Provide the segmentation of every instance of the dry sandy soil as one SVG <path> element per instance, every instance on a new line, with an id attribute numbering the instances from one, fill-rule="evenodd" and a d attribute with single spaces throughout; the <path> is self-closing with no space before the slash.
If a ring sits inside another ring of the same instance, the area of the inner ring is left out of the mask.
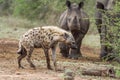
<path id="1" fill-rule="evenodd" d="M 83 67 L 92 67 L 92 66 L 96 67 L 100 65 L 104 65 L 104 64 L 102 61 L 101 63 L 98 57 L 99 49 L 94 49 L 84 46 L 82 46 L 82 52 L 84 53 L 83 56 L 85 58 L 81 58 L 77 60 L 66 59 L 60 56 L 62 55 L 59 53 L 59 49 L 57 49 L 57 67 L 61 70 L 56 72 L 52 70 L 48 70 L 46 67 L 46 63 L 44 54 L 42 49 L 35 49 L 33 54 L 32 56 L 32 60 L 36 66 L 36 70 L 31 69 L 28 64 L 25 58 L 22 62 L 22 65 L 26 68 L 24 69 L 18 69 L 17 60 L 18 53 L 17 55 L 16 52 L 18 48 L 18 42 L 17 40 L 9 39 L 0 39 L 0 80 L 63 80 L 64 76 L 63 77 L 65 68 L 66 69 L 70 69 L 74 71 L 76 75 L 75 78 L 75 80 L 117 80 L 108 77 L 104 77 L 86 76 L 82 76 L 80 72 Z M 105 63 L 105 64 L 109 64 L 110 63 Z M 51 54 L 50 55 L 51 57 Z"/>

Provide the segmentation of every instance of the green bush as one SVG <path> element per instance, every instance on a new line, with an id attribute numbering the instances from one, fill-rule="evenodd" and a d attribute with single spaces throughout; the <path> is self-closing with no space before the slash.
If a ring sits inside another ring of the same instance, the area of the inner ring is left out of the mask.
<path id="1" fill-rule="evenodd" d="M 64 4 L 64 0 L 15 0 L 14 3 L 14 12 L 13 12 L 15 16 L 21 16 L 25 18 L 31 19 L 35 20 L 34 19 L 44 20 L 45 22 L 50 16 L 50 14 L 53 18 L 53 20 L 57 18 L 58 18 L 58 14 L 60 14 L 60 13 L 63 9 L 63 7 L 62 7 Z"/>
<path id="2" fill-rule="evenodd" d="M 105 24 L 107 29 L 106 38 L 107 42 L 106 40 L 105 45 L 107 45 L 109 50 L 112 50 L 111 52 L 113 53 L 111 54 L 112 53 L 108 53 L 113 56 L 110 57 L 115 57 L 115 60 L 117 57 L 117 60 L 119 56 L 120 58 L 120 17 L 119 19 L 120 15 L 119 12 L 120 14 L 120 1 L 117 1 L 115 5 L 113 10 L 111 11 L 112 10 L 108 11 L 110 10 L 106 11 L 105 12 L 104 18 L 105 20 Z"/>
<path id="3" fill-rule="evenodd" d="M 12 10 L 12 0 L 0 0 L 0 15 L 4 15 L 2 14 L 7 15 L 11 15 L 13 11 Z"/>
<path id="4" fill-rule="evenodd" d="M 1 9 L 0 13 L 3 15 L 7 15 L 5 14 L 9 15 L 8 14 L 25 18 L 32 20 L 39 20 L 44 22 L 45 23 L 57 23 L 61 13 L 66 9 L 65 2 L 65 0 L 0 0 L 0 8 L 1 6 L 0 11 Z M 84 3 L 85 4 L 84 8 L 87 13 L 89 13 L 89 15 L 93 15 L 94 13 L 94 7 L 92 7 L 95 5 L 95 0 L 94 1 L 92 0 L 88 0 L 90 1 L 85 0 Z M 83 0 L 76 0 L 72 1 L 72 0 L 70 1 L 73 2 L 79 3 L 79 2 Z M 88 9 L 91 8 L 91 10 Z M 90 5 L 94 5 L 92 6 Z M 55 21 L 57 22 L 54 22 Z"/>

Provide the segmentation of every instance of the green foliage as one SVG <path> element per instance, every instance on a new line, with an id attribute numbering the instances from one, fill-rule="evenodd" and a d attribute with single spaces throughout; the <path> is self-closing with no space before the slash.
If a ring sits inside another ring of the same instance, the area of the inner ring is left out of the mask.
<path id="1" fill-rule="evenodd" d="M 57 24 L 61 13 L 67 8 L 65 4 L 66 0 L 0 0 L 0 6 L 3 6 L 1 12 L 2 13 L 4 14 L 6 13 L 9 14 L 16 16 L 22 17 L 25 18 L 32 20 L 39 20 L 42 22 L 40 23 L 51 24 Z M 84 1 L 84 9 L 87 10 L 88 13 L 91 13 L 88 15 L 93 15 L 94 13 L 94 7 L 92 7 L 95 5 L 95 0 L 88 0 L 90 1 L 84 0 L 71 0 L 69 1 L 79 3 L 80 1 Z M 5 13 L 4 13 L 3 13 L 3 9 L 4 11 Z M 92 6 L 90 5 L 94 5 Z M 90 9 L 92 10 L 89 10 Z"/>
<path id="2" fill-rule="evenodd" d="M 109 50 L 112 50 L 112 54 L 113 52 L 112 56 L 115 57 L 120 57 L 120 17 L 119 19 L 120 15 L 119 13 L 120 11 L 119 7 L 120 9 L 120 1 L 117 1 L 115 6 L 114 7 L 112 11 L 111 10 L 109 11 L 105 11 L 104 20 L 105 18 L 105 25 L 107 25 L 107 30 L 108 30 L 106 34 L 107 34 L 106 37 L 107 42 L 105 42 L 105 45 L 107 45 Z"/>
<path id="3" fill-rule="evenodd" d="M 12 14 L 12 6 L 11 8 L 12 4 L 12 0 L 0 0 L 0 15 L 4 15 L 2 14 L 7 15 Z"/>
<path id="4" fill-rule="evenodd" d="M 117 53 L 120 58 L 120 17 L 119 19 L 120 15 L 119 13 L 120 11 L 120 0 L 118 3 L 118 0 L 114 8 L 114 14 L 113 12 L 114 17 L 113 15 L 113 20 L 112 21 L 114 25 L 113 24 L 113 29 L 110 30 L 113 32 L 113 37 L 114 35 L 113 40 L 113 44 L 115 52 Z"/>
<path id="5" fill-rule="evenodd" d="M 14 15 L 16 16 L 20 16 L 25 17 L 31 19 L 44 19 L 45 17 L 45 19 L 50 15 L 55 14 L 53 15 L 57 15 L 57 13 L 58 13 L 64 8 L 62 7 L 64 3 L 63 4 L 63 0 L 15 0 L 14 3 Z"/>
<path id="6" fill-rule="evenodd" d="M 120 10 L 120 1 L 118 0 L 116 0 L 116 6 L 115 4 L 114 10 L 115 12 L 119 12 Z"/>
<path id="7" fill-rule="evenodd" d="M 120 78 L 120 70 L 116 70 L 116 77 Z"/>

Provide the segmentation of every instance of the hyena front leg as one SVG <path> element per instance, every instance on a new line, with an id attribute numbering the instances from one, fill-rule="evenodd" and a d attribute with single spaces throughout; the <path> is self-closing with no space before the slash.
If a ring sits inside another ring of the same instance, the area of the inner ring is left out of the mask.
<path id="1" fill-rule="evenodd" d="M 52 49 L 52 58 L 54 67 L 54 71 L 58 70 L 57 69 L 56 60 L 56 52 L 55 54 L 56 50 L 56 46 L 54 46 L 50 49 Z"/>
<path id="2" fill-rule="evenodd" d="M 44 47 L 44 52 L 46 57 L 47 67 L 48 69 L 52 69 L 50 64 L 50 60 L 49 56 L 48 49 L 45 49 Z"/>
<path id="3" fill-rule="evenodd" d="M 27 59 L 27 60 L 30 65 L 30 67 L 34 68 L 35 70 L 35 65 L 32 63 L 31 58 L 32 53 L 34 49 L 34 47 L 30 47 L 27 52 L 28 52 Z"/>

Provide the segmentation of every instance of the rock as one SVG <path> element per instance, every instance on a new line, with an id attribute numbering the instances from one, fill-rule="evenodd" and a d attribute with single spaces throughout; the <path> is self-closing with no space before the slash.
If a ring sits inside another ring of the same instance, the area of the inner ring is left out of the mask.
<path id="1" fill-rule="evenodd" d="M 68 69 L 66 69 L 64 73 L 64 80 L 74 80 L 75 74 L 72 70 Z"/>

